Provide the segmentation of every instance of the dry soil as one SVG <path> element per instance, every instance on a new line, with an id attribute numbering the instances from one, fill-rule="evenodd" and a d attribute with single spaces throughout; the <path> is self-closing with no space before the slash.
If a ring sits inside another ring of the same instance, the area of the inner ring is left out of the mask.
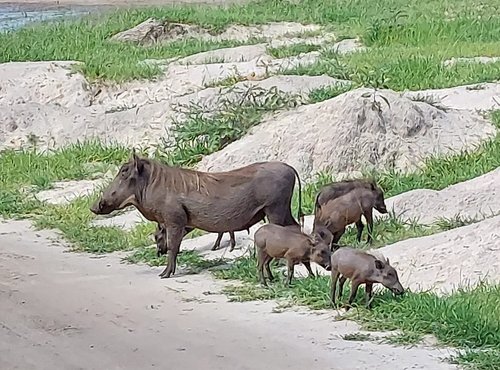
<path id="1" fill-rule="evenodd" d="M 228 303 L 226 298 L 218 293 L 222 284 L 205 275 L 180 276 L 166 280 L 158 279 L 159 268 L 121 264 L 117 255 L 94 259 L 74 253 L 65 253 L 65 247 L 54 240 L 57 235 L 48 231 L 34 232 L 27 221 L 10 221 L 0 224 L 0 366 L 3 370 L 58 369 L 144 369 L 148 368 L 197 369 L 297 369 L 312 368 L 348 370 L 353 369 L 457 369 L 439 359 L 448 355 L 448 351 L 421 347 L 404 348 L 370 342 L 344 341 L 340 335 L 357 331 L 357 325 L 348 321 L 334 322 L 332 312 L 314 314 L 299 312 L 272 313 L 273 302 Z"/>

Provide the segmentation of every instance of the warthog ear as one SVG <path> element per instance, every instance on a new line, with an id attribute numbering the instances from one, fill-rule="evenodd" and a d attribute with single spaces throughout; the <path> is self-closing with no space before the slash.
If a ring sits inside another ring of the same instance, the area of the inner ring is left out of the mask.
<path id="1" fill-rule="evenodd" d="M 370 182 L 370 187 L 372 191 L 375 191 L 376 190 L 374 182 Z"/>
<path id="2" fill-rule="evenodd" d="M 384 266 L 384 263 L 381 261 L 377 259 L 375 261 L 375 267 L 380 270 L 383 270 Z"/>
<path id="3" fill-rule="evenodd" d="M 137 173 L 141 173 L 143 169 L 143 163 L 141 159 L 136 153 L 135 148 L 133 148 L 132 153 L 132 157 L 134 164 L 135 169 L 139 172 Z"/>
<path id="4" fill-rule="evenodd" d="M 387 265 L 390 265 L 389 258 L 386 257 L 386 261 Z"/>

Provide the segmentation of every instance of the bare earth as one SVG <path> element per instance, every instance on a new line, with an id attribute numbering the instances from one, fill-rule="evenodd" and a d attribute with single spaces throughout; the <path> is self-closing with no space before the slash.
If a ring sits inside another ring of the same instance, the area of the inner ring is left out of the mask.
<path id="1" fill-rule="evenodd" d="M 406 348 L 368 342 L 345 341 L 339 336 L 357 331 L 357 325 L 348 321 L 333 322 L 333 312 L 310 314 L 303 312 L 272 313 L 275 303 L 229 303 L 225 296 L 219 294 L 221 283 L 205 275 L 180 276 L 167 280 L 157 278 L 160 269 L 137 265 L 123 265 L 116 255 L 95 259 L 75 253 L 66 253 L 63 245 L 55 241 L 56 235 L 48 231 L 34 232 L 27 221 L 10 221 L 0 224 L 0 366 L 3 370 L 18 369 L 143 369 L 153 367 L 180 369 L 298 369 L 311 368 L 332 369 L 457 369 L 439 359 L 449 355 L 449 350 L 422 347 Z"/>

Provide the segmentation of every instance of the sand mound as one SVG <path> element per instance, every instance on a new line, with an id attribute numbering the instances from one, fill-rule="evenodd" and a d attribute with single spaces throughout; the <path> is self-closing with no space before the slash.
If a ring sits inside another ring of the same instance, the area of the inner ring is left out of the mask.
<path id="1" fill-rule="evenodd" d="M 457 216 L 463 219 L 482 219 L 500 214 L 500 167 L 495 170 L 470 180 L 450 186 L 440 191 L 421 189 L 410 191 L 388 199 L 387 198 L 386 203 L 389 209 L 393 208 L 396 215 L 404 219 L 418 219 L 420 223 L 430 224 L 441 218 L 451 219 Z"/>
<path id="2" fill-rule="evenodd" d="M 411 170 L 421 164 L 423 159 L 432 155 L 443 155 L 452 152 L 473 147 L 485 139 L 494 135 L 496 130 L 491 124 L 472 112 L 453 110 L 444 111 L 424 102 L 414 101 L 388 90 L 378 92 L 389 101 L 389 106 L 379 95 L 374 103 L 372 90 L 362 88 L 341 95 L 335 98 L 316 104 L 304 106 L 270 117 L 237 142 L 232 143 L 221 151 L 205 157 L 197 168 L 212 171 L 227 170 L 248 164 L 255 161 L 280 160 L 292 164 L 305 179 L 320 171 L 349 172 L 366 168 Z"/>
<path id="3" fill-rule="evenodd" d="M 335 79 L 325 76 L 274 76 L 268 79 L 268 74 L 289 66 L 311 63 L 317 58 L 317 54 L 308 54 L 298 57 L 272 60 L 270 65 L 259 65 L 258 58 L 252 61 L 198 65 L 169 64 L 163 77 L 155 81 L 136 81 L 119 86 L 92 88 L 81 74 L 71 72 L 69 67 L 76 62 L 33 62 L 0 64 L 0 83 L 2 87 L 0 94 L 0 148 L 17 148 L 36 144 L 40 148 L 55 148 L 83 139 L 97 138 L 106 143 L 117 142 L 126 145 L 148 146 L 156 143 L 167 134 L 168 127 L 179 117 L 176 107 L 183 104 L 202 105 L 213 112 L 220 97 L 229 94 L 229 88 L 206 88 L 206 86 L 233 76 L 254 78 L 252 82 L 238 84 L 230 93 L 234 97 L 244 95 L 249 90 L 244 86 L 259 87 L 266 90 L 275 89 L 291 93 L 306 94 L 313 89 L 338 83 Z"/>
<path id="4" fill-rule="evenodd" d="M 410 239 L 379 249 L 383 254 L 390 259 L 391 264 L 397 269 L 402 285 L 413 290 L 425 290 L 430 289 L 442 292 L 449 292 L 460 286 L 472 286 L 483 280 L 494 282 L 500 282 L 500 215 L 478 223 L 433 235 L 425 237 Z"/>
<path id="5" fill-rule="evenodd" d="M 92 96 L 90 86 L 86 80 L 81 74 L 72 72 L 71 68 L 78 62 L 63 62 L 56 61 L 52 62 L 36 62 L 32 63 L 18 62 L 5 63 L 0 65 L 0 105 L 9 105 L 22 104 L 30 102 L 42 104 L 51 104 L 65 107 L 76 106 L 86 107 L 90 105 Z"/>
<path id="6" fill-rule="evenodd" d="M 77 198 L 92 194 L 96 190 L 103 184 L 103 181 L 95 180 L 79 180 L 77 181 L 67 181 L 54 183 L 51 189 L 42 191 L 36 194 L 36 198 L 41 201 L 51 204 L 61 205 L 66 204 Z"/>
<path id="7" fill-rule="evenodd" d="M 321 31 L 321 26 L 312 24 L 308 25 L 292 22 L 272 22 L 267 24 L 251 26 L 237 25 L 231 25 L 222 32 L 218 33 L 211 32 L 198 26 L 171 22 L 164 20 L 150 18 L 128 30 L 123 31 L 111 37 L 111 40 L 121 42 L 130 42 L 142 45 L 147 46 L 157 43 L 165 43 L 183 39 L 195 38 L 210 42 L 218 42 L 226 40 L 239 41 L 243 42 L 251 40 L 264 40 L 267 42 L 273 43 L 273 47 L 278 46 L 300 43 L 319 44 L 336 41 L 333 33 L 326 32 L 322 32 L 320 36 L 309 36 L 306 34 L 317 33 Z"/>
<path id="8" fill-rule="evenodd" d="M 404 96 L 416 98 L 420 99 L 424 98 L 428 100 L 439 102 L 443 106 L 455 109 L 480 110 L 500 109 L 500 83 L 480 83 L 482 84 L 467 85 L 448 88 L 427 90 L 406 92 Z"/>

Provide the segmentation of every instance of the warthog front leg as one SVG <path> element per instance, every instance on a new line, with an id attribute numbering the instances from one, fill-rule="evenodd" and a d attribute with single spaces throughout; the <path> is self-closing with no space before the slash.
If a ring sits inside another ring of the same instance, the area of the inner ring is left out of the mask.
<path id="1" fill-rule="evenodd" d="M 371 305 L 373 298 L 373 284 L 369 283 L 366 283 L 365 288 L 366 295 L 365 293 L 366 308 L 368 309 L 372 306 Z"/>
<path id="2" fill-rule="evenodd" d="M 335 306 L 335 301 L 336 287 L 339 276 L 340 275 L 338 271 L 332 268 L 331 273 L 331 303 L 334 308 Z"/>
<path id="3" fill-rule="evenodd" d="M 360 220 L 356 222 L 357 232 L 357 239 L 358 243 L 361 242 L 361 238 L 364 227 L 364 225 L 361 219 Z"/>
<path id="4" fill-rule="evenodd" d="M 367 223 L 367 228 L 368 232 L 367 243 L 371 244 L 372 243 L 373 223 L 373 210 L 370 208 L 364 215 L 366 219 Z"/>
<path id="5" fill-rule="evenodd" d="M 185 231 L 184 227 L 168 227 L 166 231 L 169 249 L 168 250 L 168 261 L 167 266 L 164 270 L 159 276 L 162 278 L 168 278 L 175 273 L 176 267 L 176 261 L 182 239 Z"/>
<path id="6" fill-rule="evenodd" d="M 347 312 L 350 309 L 353 302 L 356 296 L 358 288 L 360 284 L 360 282 L 356 280 L 354 280 L 353 282 L 352 280 L 351 291 L 351 292 L 348 303 L 344 306 Z"/>
<path id="7" fill-rule="evenodd" d="M 342 236 L 345 232 L 345 226 L 343 229 L 334 233 L 333 234 L 333 235 L 332 241 L 330 245 L 330 249 L 333 253 L 334 249 L 334 245 L 336 245 Z"/>
<path id="8" fill-rule="evenodd" d="M 309 261 L 305 261 L 304 263 L 303 261 L 303 264 L 306 268 L 308 272 L 310 278 L 311 277 L 315 277 L 315 276 L 311 268 L 310 262 Z"/>
<path id="9" fill-rule="evenodd" d="M 287 264 L 288 266 L 288 270 L 287 283 L 287 287 L 290 287 L 292 279 L 294 275 L 294 266 L 295 266 L 294 262 L 290 261 L 289 260 Z"/>

